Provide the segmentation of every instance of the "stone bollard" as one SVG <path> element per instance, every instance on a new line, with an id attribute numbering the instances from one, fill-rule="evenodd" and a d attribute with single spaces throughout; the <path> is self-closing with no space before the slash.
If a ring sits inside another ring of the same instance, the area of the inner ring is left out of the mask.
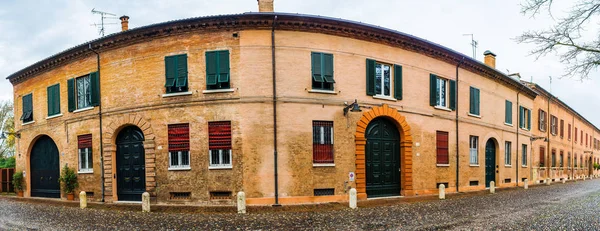
<path id="1" fill-rule="evenodd" d="M 551 179 L 549 178 L 547 179 L 546 180 L 546 185 L 551 185 Z"/>
<path id="2" fill-rule="evenodd" d="M 562 181 L 563 184 L 567 183 L 566 182 L 566 178 L 563 178 Z"/>
<path id="3" fill-rule="evenodd" d="M 148 192 L 144 192 L 142 195 L 142 211 L 145 212 L 149 212 L 151 211 L 150 206 L 150 194 Z"/>
<path id="4" fill-rule="evenodd" d="M 247 213 L 246 212 L 246 199 L 245 194 L 243 191 L 239 191 L 237 195 L 237 205 L 238 213 L 243 214 Z"/>
<path id="5" fill-rule="evenodd" d="M 445 198 L 445 186 L 444 184 L 440 184 L 439 187 L 439 198 L 440 200 L 444 200 Z"/>
<path id="6" fill-rule="evenodd" d="M 80 207 L 82 209 L 88 208 L 87 207 L 87 195 L 85 191 L 81 191 L 79 195 Z"/>
<path id="7" fill-rule="evenodd" d="M 489 189 L 491 194 L 494 194 L 495 192 L 495 182 L 493 181 L 490 182 L 490 187 Z"/>
<path id="8" fill-rule="evenodd" d="M 583 176 L 583 181 L 587 180 L 586 179 L 586 176 Z"/>
<path id="9" fill-rule="evenodd" d="M 524 182 L 524 189 L 528 189 L 528 179 L 525 179 Z"/>
<path id="10" fill-rule="evenodd" d="M 355 188 L 351 188 L 349 192 L 349 207 L 352 209 L 356 209 L 357 207 L 357 192 Z"/>

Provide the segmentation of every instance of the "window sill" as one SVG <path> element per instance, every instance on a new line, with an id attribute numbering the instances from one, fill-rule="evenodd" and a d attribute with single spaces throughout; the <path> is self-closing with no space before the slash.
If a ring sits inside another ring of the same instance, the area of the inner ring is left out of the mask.
<path id="1" fill-rule="evenodd" d="M 390 96 L 375 95 L 376 96 L 372 96 L 374 97 L 372 98 L 385 100 L 392 101 L 396 102 L 398 100 Z"/>
<path id="2" fill-rule="evenodd" d="M 173 97 L 180 96 L 192 95 L 194 93 L 190 91 L 188 91 L 186 92 L 169 93 L 167 93 L 162 95 L 163 98 Z"/>
<path id="3" fill-rule="evenodd" d="M 512 168 L 512 165 L 505 165 L 505 168 Z"/>
<path id="4" fill-rule="evenodd" d="M 187 166 L 188 167 L 170 167 L 169 166 L 168 171 L 184 171 L 191 170 L 191 167 Z"/>
<path id="5" fill-rule="evenodd" d="M 451 112 L 452 110 L 446 107 L 438 106 L 434 106 L 435 109 L 447 111 Z"/>
<path id="6" fill-rule="evenodd" d="M 313 163 L 313 167 L 335 167 L 335 163 Z"/>
<path id="7" fill-rule="evenodd" d="M 468 166 L 473 167 L 480 167 L 480 165 L 478 164 L 471 164 Z"/>
<path id="8" fill-rule="evenodd" d="M 35 123 L 35 121 L 31 120 L 33 121 L 26 122 L 21 124 L 22 126 L 29 125 Z"/>
<path id="9" fill-rule="evenodd" d="M 93 170 L 80 170 L 79 169 L 78 174 L 93 174 Z"/>
<path id="10" fill-rule="evenodd" d="M 224 169 L 232 169 L 232 166 L 209 166 L 209 170 L 213 170 Z"/>
<path id="11" fill-rule="evenodd" d="M 337 95 L 339 93 L 335 91 L 326 90 L 312 89 L 307 91 L 310 93 L 314 93 L 327 94 Z"/>
<path id="12" fill-rule="evenodd" d="M 472 113 L 467 113 L 468 116 L 477 118 L 481 119 L 482 118 L 481 115 L 471 114 Z"/>
<path id="13" fill-rule="evenodd" d="M 526 131 L 531 131 L 529 129 L 520 127 L 520 129 Z"/>
<path id="14" fill-rule="evenodd" d="M 236 90 L 233 88 L 229 88 L 231 89 L 225 89 L 209 90 L 203 90 L 202 93 L 204 94 L 221 93 L 233 92 Z"/>
<path id="15" fill-rule="evenodd" d="M 448 167 L 451 165 L 447 164 L 436 164 L 437 167 Z"/>
<path id="16" fill-rule="evenodd" d="M 76 113 L 86 111 L 91 110 L 95 107 L 88 107 L 79 109 L 73 111 L 73 113 Z"/>
<path id="17" fill-rule="evenodd" d="M 63 116 L 63 114 L 58 114 L 54 115 L 46 117 L 47 121 L 49 119 L 51 119 Z"/>
<path id="18" fill-rule="evenodd" d="M 523 168 L 527 168 L 529 166 L 525 165 L 520 166 Z"/>
<path id="19" fill-rule="evenodd" d="M 513 127 L 513 124 L 510 124 L 505 122 L 504 125 L 508 126 Z"/>

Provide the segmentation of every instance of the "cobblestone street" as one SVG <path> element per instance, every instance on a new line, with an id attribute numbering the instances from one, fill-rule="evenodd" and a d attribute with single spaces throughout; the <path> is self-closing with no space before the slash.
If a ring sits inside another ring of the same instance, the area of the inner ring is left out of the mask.
<path id="1" fill-rule="evenodd" d="M 197 213 L 155 212 L 148 214 L 140 212 L 97 208 L 82 210 L 76 207 L 60 205 L 45 205 L 38 202 L 24 202 L 6 198 L 0 198 L 0 230 L 171 230 L 176 229 L 191 230 L 436 230 L 440 229 L 459 230 L 471 229 L 482 230 L 498 229 L 537 230 L 600 230 L 600 180 L 591 180 L 532 187 L 528 190 L 518 189 L 502 190 L 494 194 L 479 193 L 466 195 L 449 195 L 449 199 L 444 201 L 428 200 L 409 202 L 405 199 L 396 199 L 375 205 L 371 202 L 356 210 L 342 209 L 326 209 L 320 212 L 308 211 L 260 211 L 256 208 L 251 209 L 249 214 L 241 215 L 233 213 Z"/>

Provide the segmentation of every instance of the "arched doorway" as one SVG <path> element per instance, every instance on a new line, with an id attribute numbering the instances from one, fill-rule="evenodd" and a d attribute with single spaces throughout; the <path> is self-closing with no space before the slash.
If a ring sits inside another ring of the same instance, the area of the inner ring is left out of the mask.
<path id="1" fill-rule="evenodd" d="M 39 197 L 60 198 L 59 171 L 60 173 L 59 152 L 57 146 L 51 138 L 47 136 L 41 136 L 35 143 L 32 148 L 30 158 L 30 163 L 31 197 Z"/>
<path id="2" fill-rule="evenodd" d="M 485 153 L 485 183 L 486 187 L 490 187 L 490 183 L 491 181 L 495 181 L 496 175 L 496 141 L 492 138 L 491 138 L 486 142 Z"/>
<path id="3" fill-rule="evenodd" d="M 117 178 L 117 195 L 119 201 L 141 201 L 141 194 L 146 191 L 145 170 L 145 155 L 143 143 L 144 139 L 143 133 L 137 126 L 129 126 L 121 130 L 118 135 L 116 140 L 117 152 L 116 150 Z"/>
<path id="4" fill-rule="evenodd" d="M 399 196 L 400 192 L 400 135 L 395 125 L 387 119 L 380 117 L 371 121 L 367 127 L 365 134 L 366 140 L 366 154 L 365 158 L 366 172 L 366 191 L 368 197 Z"/>

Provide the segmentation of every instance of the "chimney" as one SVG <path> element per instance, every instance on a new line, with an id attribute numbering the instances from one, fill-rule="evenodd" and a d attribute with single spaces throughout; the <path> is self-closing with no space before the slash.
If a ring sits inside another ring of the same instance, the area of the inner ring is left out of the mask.
<path id="1" fill-rule="evenodd" d="M 259 8 L 259 12 L 273 12 L 274 10 L 274 0 L 257 0 L 258 2 Z"/>
<path id="2" fill-rule="evenodd" d="M 128 24 L 129 16 L 124 15 L 120 17 L 122 27 L 122 31 L 124 31 L 128 30 Z"/>
<path id="3" fill-rule="evenodd" d="M 495 69 L 496 67 L 496 55 L 490 51 L 488 50 L 487 49 L 484 53 L 484 63 L 489 66 Z"/>

